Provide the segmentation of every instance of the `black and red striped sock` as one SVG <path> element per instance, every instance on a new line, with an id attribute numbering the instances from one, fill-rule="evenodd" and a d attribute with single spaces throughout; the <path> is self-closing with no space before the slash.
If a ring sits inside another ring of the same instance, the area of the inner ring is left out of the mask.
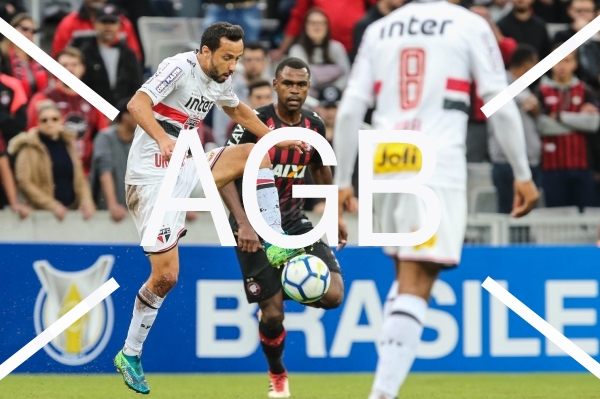
<path id="1" fill-rule="evenodd" d="M 282 355 L 283 355 L 286 332 L 282 324 L 275 326 L 271 326 L 261 321 L 259 323 L 259 334 L 263 351 L 269 365 L 269 371 L 274 374 L 280 374 L 286 371 L 282 361 Z"/>

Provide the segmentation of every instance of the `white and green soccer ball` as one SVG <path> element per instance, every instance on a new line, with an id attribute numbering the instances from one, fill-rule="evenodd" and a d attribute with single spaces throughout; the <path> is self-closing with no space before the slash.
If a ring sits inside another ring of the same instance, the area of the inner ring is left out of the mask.
<path id="1" fill-rule="evenodd" d="M 282 271 L 281 280 L 283 288 L 287 295 L 292 299 L 301 303 L 309 303 L 317 301 L 325 295 L 330 285 L 331 279 L 330 272 L 326 264 L 320 258 L 313 255 L 300 255 L 293 258 L 287 262 Z"/>

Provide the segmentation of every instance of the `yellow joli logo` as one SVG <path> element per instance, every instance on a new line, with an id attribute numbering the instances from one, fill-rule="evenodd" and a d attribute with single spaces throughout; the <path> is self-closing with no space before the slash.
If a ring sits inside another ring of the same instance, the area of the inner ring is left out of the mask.
<path id="1" fill-rule="evenodd" d="M 418 147 L 411 144 L 401 143 L 382 143 L 377 146 L 375 154 L 373 167 L 376 174 L 406 172 L 417 172 L 421 170 L 422 164 L 422 154 Z"/>

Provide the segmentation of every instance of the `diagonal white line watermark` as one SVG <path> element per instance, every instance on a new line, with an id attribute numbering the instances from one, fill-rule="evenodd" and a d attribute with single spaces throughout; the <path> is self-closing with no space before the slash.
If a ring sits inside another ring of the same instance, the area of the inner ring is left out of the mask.
<path id="1" fill-rule="evenodd" d="M 517 95 L 529 86 L 566 56 L 575 50 L 589 39 L 600 30 L 600 15 L 573 36 L 522 76 L 501 92 L 481 108 L 482 111 L 488 118 Z"/>
<path id="2" fill-rule="evenodd" d="M 112 278 L 100 287 L 46 329 L 16 353 L 0 365 L 0 380 L 1 380 L 61 333 L 114 292 L 120 285 Z"/>
<path id="3" fill-rule="evenodd" d="M 534 312 L 491 278 L 488 276 L 481 286 L 526 321 L 564 351 L 598 378 L 600 378 L 600 364 L 590 356 Z"/>
<path id="4" fill-rule="evenodd" d="M 76 92 L 111 120 L 115 119 L 119 112 L 118 110 L 94 91 L 67 70 L 32 42 L 30 41 L 3 19 L 0 19 L 0 33 L 38 62 L 51 73 Z"/>

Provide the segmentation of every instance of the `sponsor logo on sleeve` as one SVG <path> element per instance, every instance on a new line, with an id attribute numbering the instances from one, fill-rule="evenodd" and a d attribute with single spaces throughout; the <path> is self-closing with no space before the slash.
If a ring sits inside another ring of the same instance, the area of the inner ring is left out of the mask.
<path id="1" fill-rule="evenodd" d="M 177 81 L 177 79 L 183 72 L 183 71 L 180 67 L 176 67 L 173 71 L 169 73 L 163 81 L 156 87 L 156 92 L 161 93 L 168 87 L 173 83 Z"/>

